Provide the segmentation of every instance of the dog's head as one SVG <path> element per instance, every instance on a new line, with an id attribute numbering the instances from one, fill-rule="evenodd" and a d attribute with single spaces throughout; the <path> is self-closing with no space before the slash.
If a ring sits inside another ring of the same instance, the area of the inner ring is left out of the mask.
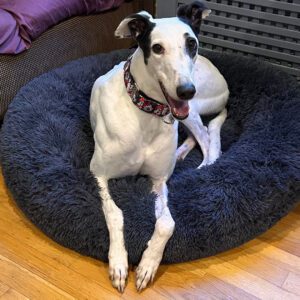
<path id="1" fill-rule="evenodd" d="M 184 5 L 180 6 L 177 12 L 177 17 L 173 18 L 154 19 L 150 14 L 144 11 L 129 16 L 122 21 L 115 32 L 115 36 L 121 38 L 134 38 L 143 52 L 144 58 L 144 62 L 149 73 L 152 74 L 159 84 L 174 116 L 179 119 L 183 119 L 188 115 L 189 107 L 186 100 L 192 99 L 196 92 L 193 80 L 193 71 L 197 56 L 199 43 L 197 37 L 199 33 L 202 19 L 208 16 L 210 11 L 203 2 L 196 1 L 189 5 Z"/>

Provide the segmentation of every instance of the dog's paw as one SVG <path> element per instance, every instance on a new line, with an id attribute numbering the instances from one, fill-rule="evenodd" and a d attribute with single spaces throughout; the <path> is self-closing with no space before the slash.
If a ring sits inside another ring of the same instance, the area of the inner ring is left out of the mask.
<path id="1" fill-rule="evenodd" d="M 109 261 L 109 277 L 112 283 L 113 287 L 114 287 L 121 293 L 123 293 L 125 288 L 128 275 L 128 269 L 127 254 L 125 257 L 121 258 L 122 257 L 110 258 Z"/>
<path id="2" fill-rule="evenodd" d="M 211 164 L 215 163 L 218 158 L 222 155 L 222 151 L 210 151 L 209 156 L 209 164 Z"/>
<path id="3" fill-rule="evenodd" d="M 223 152 L 219 151 L 214 153 L 209 153 L 209 155 L 208 159 L 203 160 L 202 162 L 197 169 L 201 169 L 202 167 L 211 165 L 215 163 L 218 158 L 223 154 L 221 153 Z"/>
<path id="4" fill-rule="evenodd" d="M 201 164 L 197 167 L 197 169 L 201 169 L 202 167 L 211 165 L 212 163 L 208 160 L 210 159 L 206 159 L 204 160 L 203 160 Z"/>
<path id="5" fill-rule="evenodd" d="M 153 282 L 156 273 L 159 266 L 160 260 L 154 259 L 142 258 L 142 259 L 139 265 L 136 270 L 136 287 L 139 292 L 141 292 L 147 286 L 150 281 Z"/>

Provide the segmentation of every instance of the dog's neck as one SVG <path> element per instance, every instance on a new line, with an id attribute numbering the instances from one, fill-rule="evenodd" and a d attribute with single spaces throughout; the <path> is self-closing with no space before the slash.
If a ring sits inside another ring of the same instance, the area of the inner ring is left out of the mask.
<path id="1" fill-rule="evenodd" d="M 130 69 L 130 71 L 140 91 L 142 91 L 149 97 L 158 101 L 162 103 L 167 104 L 166 100 L 160 87 L 158 80 L 154 78 L 153 74 L 149 74 L 149 73 L 145 64 L 144 59 L 143 51 L 139 48 L 133 53 Z"/>

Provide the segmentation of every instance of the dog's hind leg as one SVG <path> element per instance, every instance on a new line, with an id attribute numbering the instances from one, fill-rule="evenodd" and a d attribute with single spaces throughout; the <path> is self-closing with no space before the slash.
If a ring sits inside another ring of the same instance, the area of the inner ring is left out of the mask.
<path id="1" fill-rule="evenodd" d="M 217 116 L 209 122 L 208 127 L 208 131 L 210 139 L 209 154 L 209 164 L 213 163 L 220 157 L 221 153 L 221 139 L 220 135 L 221 131 L 221 128 L 226 119 L 227 115 L 227 110 L 225 107 Z"/>
<path id="2" fill-rule="evenodd" d="M 141 260 L 136 270 L 136 285 L 138 292 L 145 288 L 150 280 L 153 281 L 155 275 L 162 258 L 165 247 L 168 241 L 172 235 L 175 227 L 175 223 L 172 217 L 167 205 L 168 199 L 168 191 L 167 186 L 165 181 L 157 180 L 153 180 L 153 192 L 157 194 L 155 205 L 156 223 L 154 232 L 149 242 L 147 248 L 144 252 Z"/>
<path id="3" fill-rule="evenodd" d="M 102 199 L 102 206 L 105 218 L 109 233 L 109 238 L 110 242 L 108 258 L 109 258 L 109 273 L 112 284 L 119 292 L 123 292 L 126 284 L 126 280 L 128 275 L 128 267 L 127 252 L 125 247 L 123 229 L 123 213 L 117 206 L 112 199 L 109 192 L 107 179 L 102 177 L 96 177 L 98 184 L 100 188 L 100 195 Z"/>

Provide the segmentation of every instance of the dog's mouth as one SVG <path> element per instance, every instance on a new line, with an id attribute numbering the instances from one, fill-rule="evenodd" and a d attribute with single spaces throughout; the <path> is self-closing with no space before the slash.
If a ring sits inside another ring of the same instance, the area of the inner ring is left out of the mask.
<path id="1" fill-rule="evenodd" d="M 164 86 L 161 82 L 159 82 L 160 84 L 161 89 L 168 103 L 172 114 L 176 119 L 183 120 L 187 118 L 189 114 L 189 105 L 187 100 L 176 100 L 169 96 Z"/>

